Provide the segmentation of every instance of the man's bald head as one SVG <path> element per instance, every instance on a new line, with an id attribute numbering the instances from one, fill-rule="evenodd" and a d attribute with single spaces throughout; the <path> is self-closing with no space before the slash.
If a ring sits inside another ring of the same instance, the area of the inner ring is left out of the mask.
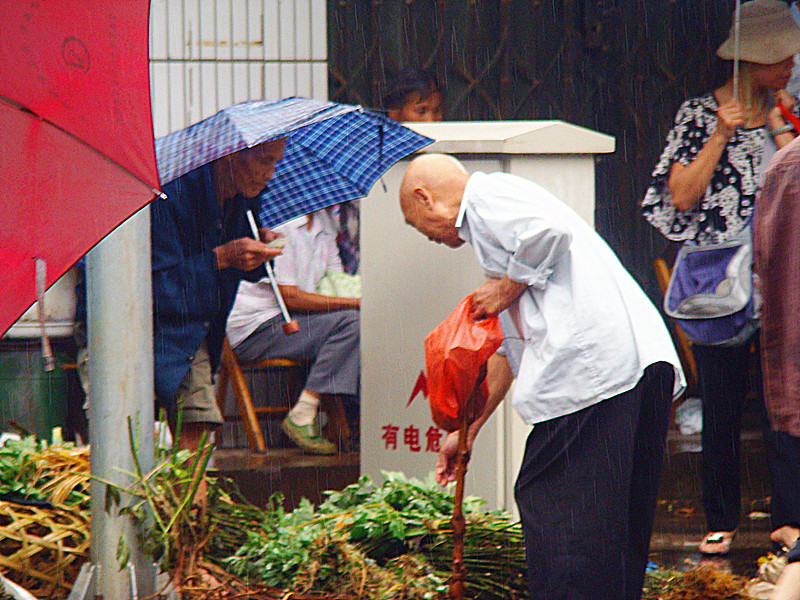
<path id="1" fill-rule="evenodd" d="M 400 189 L 400 206 L 407 223 L 411 225 L 432 240 L 456 248 L 464 242 L 459 238 L 455 223 L 469 175 L 459 161 L 451 156 L 442 154 L 424 154 L 411 161 L 404 175 Z"/>

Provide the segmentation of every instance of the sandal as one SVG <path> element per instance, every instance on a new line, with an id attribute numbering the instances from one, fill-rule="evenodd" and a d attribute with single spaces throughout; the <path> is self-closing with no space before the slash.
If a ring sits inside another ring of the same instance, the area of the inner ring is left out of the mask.
<path id="1" fill-rule="evenodd" d="M 699 550 L 702 554 L 709 555 L 725 555 L 729 553 L 733 540 L 736 534 L 736 530 L 732 531 L 708 532 L 699 545 Z"/>

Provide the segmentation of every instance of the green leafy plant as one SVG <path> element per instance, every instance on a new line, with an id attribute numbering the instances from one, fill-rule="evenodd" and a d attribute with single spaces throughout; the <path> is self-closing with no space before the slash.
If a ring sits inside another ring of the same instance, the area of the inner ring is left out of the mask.
<path id="1" fill-rule="evenodd" d="M 408 479 L 400 473 L 384 473 L 387 482 L 379 486 L 365 477 L 340 492 L 328 492 L 326 499 L 316 510 L 308 501 L 289 514 L 280 509 L 279 498 L 273 499 L 272 513 L 274 517 L 262 533 L 252 535 L 237 553 L 221 563 L 233 573 L 297 592 L 328 590 L 353 592 L 359 597 L 385 599 L 427 599 L 443 597 L 446 592 L 452 555 L 449 524 L 453 501 L 449 493 L 436 485 L 431 477 L 425 482 Z M 524 550 L 519 524 L 512 524 L 505 513 L 480 513 L 483 500 L 469 497 L 465 502 L 468 525 L 466 554 L 470 597 L 490 599 L 521 598 L 524 594 Z"/>

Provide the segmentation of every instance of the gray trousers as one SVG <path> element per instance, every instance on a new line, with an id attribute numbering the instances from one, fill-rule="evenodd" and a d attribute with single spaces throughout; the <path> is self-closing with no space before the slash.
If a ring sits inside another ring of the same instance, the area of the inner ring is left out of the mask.
<path id="1" fill-rule="evenodd" d="M 312 362 L 304 388 L 317 393 L 358 396 L 360 375 L 360 313 L 355 308 L 321 313 L 295 313 L 290 316 L 299 322 L 300 331 L 288 336 L 282 330 L 283 318 L 279 315 L 262 324 L 249 336 L 233 349 L 240 360 L 249 361 L 276 358 L 287 358 Z"/>

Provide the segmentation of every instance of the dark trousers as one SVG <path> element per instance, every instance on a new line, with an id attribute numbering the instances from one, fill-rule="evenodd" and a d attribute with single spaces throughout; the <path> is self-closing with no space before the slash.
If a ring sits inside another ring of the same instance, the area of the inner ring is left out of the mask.
<path id="1" fill-rule="evenodd" d="M 572 414 L 536 424 L 528 438 L 515 492 L 525 537 L 529 593 L 532 600 L 639 600 L 648 554 L 658 482 L 663 461 L 669 406 L 672 398 L 674 375 L 673 366 L 660 362 L 648 367 L 634 389 Z"/>
<path id="2" fill-rule="evenodd" d="M 738 526 L 741 512 L 740 473 L 740 436 L 742 412 L 747 392 L 752 389 L 757 397 L 755 407 L 761 428 L 772 485 L 771 513 L 773 529 L 786 525 L 800 525 L 800 451 L 797 440 L 787 433 L 771 431 L 763 399 L 759 345 L 756 335 L 755 352 L 751 352 L 750 344 L 734 347 L 717 347 L 694 345 L 693 352 L 697 363 L 702 395 L 703 417 L 702 444 L 702 481 L 703 503 L 709 531 L 732 531 Z"/>

